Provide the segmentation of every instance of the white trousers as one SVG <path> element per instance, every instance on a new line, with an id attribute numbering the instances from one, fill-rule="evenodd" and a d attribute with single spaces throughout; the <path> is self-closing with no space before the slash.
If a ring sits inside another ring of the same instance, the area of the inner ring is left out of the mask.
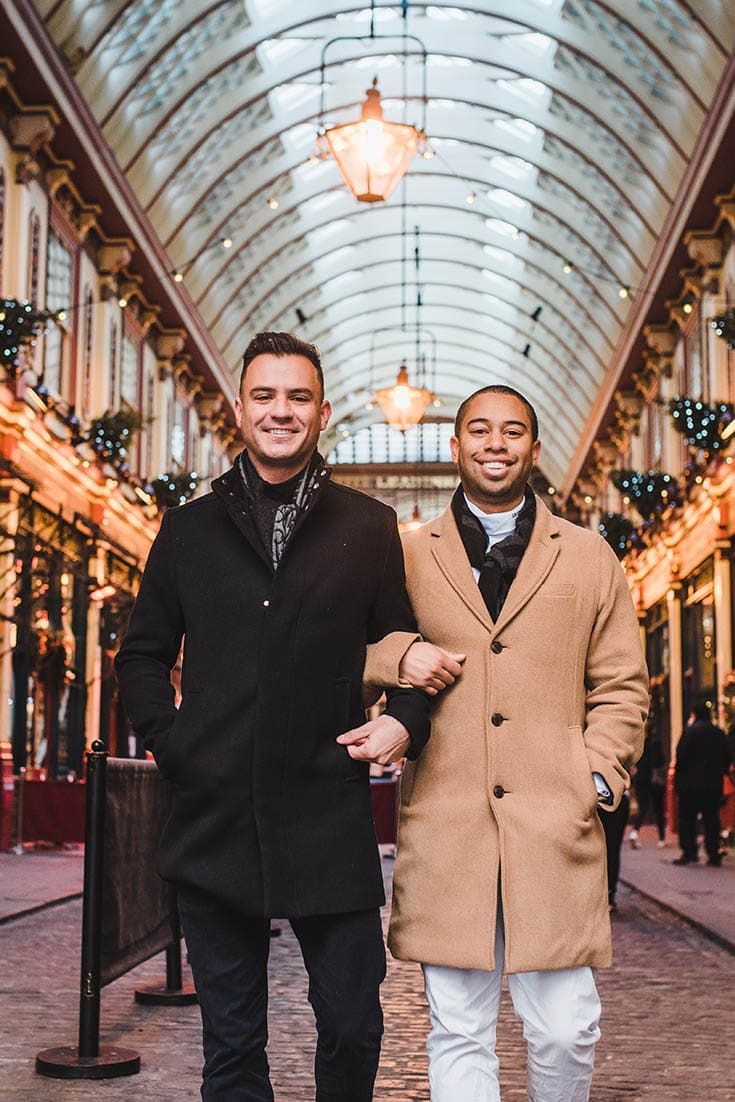
<path id="1" fill-rule="evenodd" d="M 527 1084 L 528 1102 L 588 1102 L 594 1065 L 594 1048 L 599 1036 L 600 1002 L 590 967 L 551 971 L 520 973 L 507 977 L 516 1015 L 521 1019 L 528 1050 Z M 504 948 L 501 915 L 496 934 L 496 969 L 492 972 L 423 965 L 425 986 L 432 1027 L 427 1041 L 431 1102 L 500 1102 L 499 1062 L 495 1052 L 496 1028 L 500 1004 Z"/>

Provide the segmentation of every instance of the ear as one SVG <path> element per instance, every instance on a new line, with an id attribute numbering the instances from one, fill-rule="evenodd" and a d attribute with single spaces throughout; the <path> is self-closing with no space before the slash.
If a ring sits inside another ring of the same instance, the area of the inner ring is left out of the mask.
<path id="1" fill-rule="evenodd" d="M 236 423 L 239 429 L 241 427 L 243 412 L 243 407 L 241 399 L 239 395 L 235 398 L 234 406 L 234 410 Z"/>
<path id="2" fill-rule="evenodd" d="M 532 458 L 532 462 L 535 467 L 538 462 L 541 450 L 541 444 L 540 440 L 536 440 L 533 445 L 531 454 Z"/>
<path id="3" fill-rule="evenodd" d="M 325 430 L 329 422 L 332 415 L 332 408 L 330 404 L 326 399 L 322 403 L 320 411 L 320 425 L 321 431 Z"/>
<path id="4" fill-rule="evenodd" d="M 456 436 L 452 436 L 450 439 L 450 446 L 451 456 L 452 462 L 456 465 L 458 462 L 459 442 Z"/>

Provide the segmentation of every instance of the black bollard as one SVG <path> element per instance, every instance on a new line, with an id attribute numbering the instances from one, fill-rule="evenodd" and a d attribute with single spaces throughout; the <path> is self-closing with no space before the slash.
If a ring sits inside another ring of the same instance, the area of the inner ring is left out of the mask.
<path id="1" fill-rule="evenodd" d="M 140 1069 L 140 1056 L 135 1051 L 99 1044 L 100 1001 L 100 970 L 102 915 L 102 888 L 105 820 L 107 753 L 103 742 L 95 741 L 87 757 L 85 816 L 85 843 L 79 1027 L 79 1041 L 77 1046 L 65 1046 L 44 1050 L 36 1056 L 36 1072 L 49 1077 L 94 1079 L 118 1077 L 137 1073 Z"/>
<path id="2" fill-rule="evenodd" d="M 166 985 L 149 985 L 135 990 L 134 996 L 137 1003 L 144 1005 L 170 1005 L 175 1006 L 195 1004 L 198 1000 L 193 983 L 183 983 L 181 945 L 181 929 L 175 887 L 169 886 L 170 917 L 173 940 L 166 948 Z"/>

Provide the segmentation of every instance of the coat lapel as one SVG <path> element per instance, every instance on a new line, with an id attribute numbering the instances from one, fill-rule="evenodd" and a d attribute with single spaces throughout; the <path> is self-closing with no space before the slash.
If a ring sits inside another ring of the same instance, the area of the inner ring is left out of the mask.
<path id="1" fill-rule="evenodd" d="M 560 529 L 555 519 L 537 496 L 537 516 L 532 535 L 497 622 L 493 623 L 476 582 L 450 506 L 429 527 L 432 554 L 449 583 L 464 603 L 490 633 L 496 634 L 506 626 L 526 604 L 545 580 L 559 552 Z"/>
<path id="2" fill-rule="evenodd" d="M 530 541 L 521 561 L 519 568 L 494 628 L 495 633 L 501 631 L 518 614 L 540 587 L 549 573 L 560 549 L 560 526 L 541 500 L 536 497 L 537 515 Z"/>
<path id="3" fill-rule="evenodd" d="M 265 548 L 255 526 L 251 513 L 247 508 L 239 482 L 240 476 L 234 467 L 211 482 L 211 489 L 222 502 L 229 516 L 254 551 L 267 567 L 272 575 L 273 567 Z"/>
<path id="4" fill-rule="evenodd" d="M 489 632 L 493 630 L 493 623 L 474 577 L 470 563 L 455 522 L 450 506 L 430 526 L 431 549 L 436 562 L 449 583 L 463 602 Z"/>

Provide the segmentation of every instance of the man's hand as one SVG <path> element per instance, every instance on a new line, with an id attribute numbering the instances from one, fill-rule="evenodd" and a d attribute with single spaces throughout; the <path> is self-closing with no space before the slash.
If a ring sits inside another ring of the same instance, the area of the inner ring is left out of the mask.
<path id="1" fill-rule="evenodd" d="M 420 689 L 433 696 L 453 683 L 461 673 L 465 655 L 448 652 L 439 647 L 427 642 L 415 642 L 408 649 L 401 660 L 399 667 L 399 684 L 406 683 L 415 688 Z"/>
<path id="2" fill-rule="evenodd" d="M 365 761 L 386 765 L 405 757 L 410 745 L 410 738 L 407 730 L 399 721 L 391 716 L 384 714 L 376 719 L 368 722 L 339 736 L 336 741 L 341 745 L 345 746 L 351 758 L 360 761 Z"/>

